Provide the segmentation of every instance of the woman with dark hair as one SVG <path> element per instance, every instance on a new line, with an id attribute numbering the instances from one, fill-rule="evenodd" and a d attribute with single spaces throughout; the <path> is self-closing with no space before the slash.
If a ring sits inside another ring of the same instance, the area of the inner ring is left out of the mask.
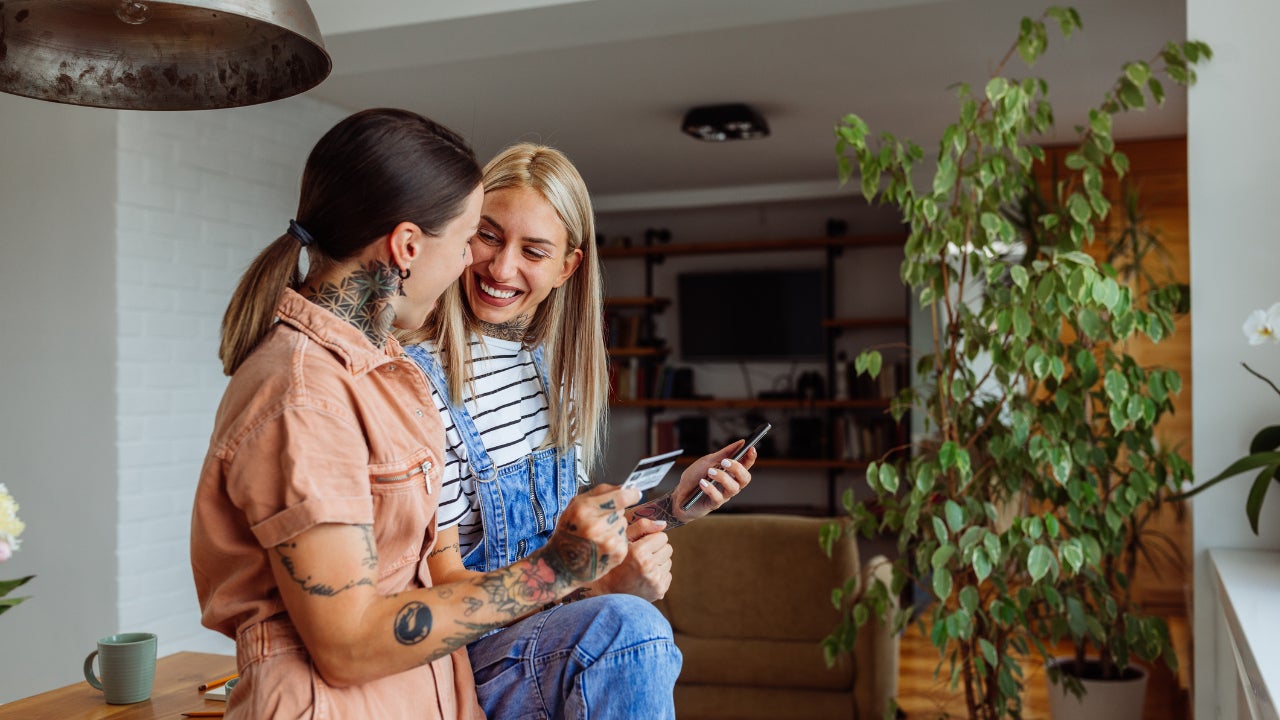
<path id="1" fill-rule="evenodd" d="M 221 358 L 231 378 L 220 407 L 194 502 L 191 543 L 193 573 L 205 625 L 235 639 L 240 677 L 227 709 L 228 718 L 481 718 L 464 644 L 588 584 L 627 556 L 627 542 L 618 509 L 639 500 L 639 492 L 603 486 L 574 500 L 545 547 L 507 568 L 437 585 L 425 560 L 437 542 L 436 516 L 444 454 L 442 426 L 425 380 L 390 334 L 393 328 L 417 328 L 471 260 L 469 241 L 476 232 L 482 196 L 474 154 L 456 134 L 421 116 L 398 110 L 370 110 L 348 117 L 322 137 L 307 160 L 296 221 L 257 257 L 243 276 L 224 317 Z M 305 279 L 297 269 L 303 247 L 309 260 Z"/>

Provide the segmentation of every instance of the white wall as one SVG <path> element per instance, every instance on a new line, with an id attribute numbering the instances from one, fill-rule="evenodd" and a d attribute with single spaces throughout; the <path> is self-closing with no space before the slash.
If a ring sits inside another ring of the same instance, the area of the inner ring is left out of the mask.
<path id="1" fill-rule="evenodd" d="M 188 540 L 191 499 L 225 380 L 216 357 L 221 316 L 238 276 L 259 249 L 283 232 L 295 209 L 301 169 L 314 142 L 348 111 L 304 97 L 238 110 L 178 113 L 114 112 L 62 106 L 0 95 L 0 169 L 0 293 L 10 311 L 3 314 L 5 403 L 0 408 L 4 469 L 0 475 L 22 505 L 20 516 L 28 525 L 22 550 L 0 569 L 2 578 L 35 572 L 30 601 L 0 617 L 0 703 L 73 682 L 96 637 L 120 631 L 157 632 L 162 656 L 181 650 L 234 651 L 230 641 L 202 628 L 190 574 Z"/>
<path id="2" fill-rule="evenodd" d="M 313 144 L 348 111 L 305 98 L 241 109 L 182 113 L 121 112 L 119 125 L 118 272 L 119 364 L 118 393 L 120 627 L 127 630 L 144 629 L 159 634 L 161 655 L 192 649 L 233 652 L 233 642 L 201 627 L 189 564 L 188 541 L 191 500 L 225 381 L 217 355 L 221 316 L 242 270 L 264 245 L 284 231 L 296 208 L 301 169 Z"/>
<path id="3" fill-rule="evenodd" d="M 1269 0 L 1187 0 L 1187 37 L 1209 42 L 1216 56 L 1199 74 L 1200 80 L 1188 95 L 1189 181 L 1192 287 L 1192 337 L 1194 470 L 1198 478 L 1209 478 L 1247 451 L 1248 441 L 1259 428 L 1280 418 L 1280 397 L 1240 367 L 1242 361 L 1275 380 L 1280 380 L 1280 347 L 1248 347 L 1239 328 L 1249 311 L 1280 301 L 1276 249 L 1280 231 L 1280 218 L 1275 211 L 1275 177 L 1280 145 L 1275 123 L 1280 114 L 1280 98 L 1273 91 L 1277 53 L 1270 29 L 1280 22 L 1280 7 Z M 1231 668 L 1232 658 L 1222 653 L 1215 584 L 1204 550 L 1217 547 L 1280 547 L 1280 494 L 1272 487 L 1263 509 L 1261 538 L 1252 534 L 1245 519 L 1244 505 L 1251 476 L 1246 474 L 1193 500 L 1194 558 L 1195 717 L 1201 720 L 1234 717 L 1234 687 L 1216 671 Z"/>
<path id="4" fill-rule="evenodd" d="M 0 476 L 20 505 L 19 517 L 28 525 L 20 551 L 0 567 L 0 578 L 37 575 L 20 593 L 34 597 L 0 617 L 0 703 L 76 679 L 95 638 L 115 630 L 117 595 L 116 523 L 115 370 L 116 360 L 115 273 L 116 113 L 109 111 L 67 107 L 0 94 L 0 315 L 0 397 Z"/>

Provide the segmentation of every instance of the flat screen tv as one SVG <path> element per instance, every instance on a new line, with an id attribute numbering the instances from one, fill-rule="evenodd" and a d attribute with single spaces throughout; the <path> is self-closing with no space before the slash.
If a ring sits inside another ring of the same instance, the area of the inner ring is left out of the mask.
<path id="1" fill-rule="evenodd" d="M 820 269 L 782 269 L 749 271 L 684 273 L 679 276 L 677 300 L 681 357 L 685 360 L 712 360 L 716 361 L 817 359 L 825 355 L 825 334 L 821 321 L 826 316 L 824 272 Z"/>

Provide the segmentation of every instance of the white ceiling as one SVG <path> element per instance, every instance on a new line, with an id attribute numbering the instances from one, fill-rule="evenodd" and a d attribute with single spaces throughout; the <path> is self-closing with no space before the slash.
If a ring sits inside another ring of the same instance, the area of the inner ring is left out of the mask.
<path id="1" fill-rule="evenodd" d="M 495 0 L 465 3 L 454 0 L 311 0 L 334 63 L 333 75 L 309 94 L 346 107 L 399 106 L 419 111 L 465 134 L 483 160 L 514 140 L 535 140 L 561 147 L 579 166 L 601 208 L 693 190 L 708 194 L 819 196 L 836 188 L 832 127 L 845 112 L 861 114 L 876 132 L 887 130 L 919 141 L 929 154 L 957 107 L 950 85 L 961 80 L 980 88 L 1015 38 L 1019 20 L 1046 7 L 1027 0 Z M 1048 79 L 1061 141 L 1068 139 L 1083 110 L 1102 97 L 1126 60 L 1151 59 L 1166 41 L 1185 38 L 1184 0 L 1083 0 L 1076 2 L 1085 30 L 1067 40 L 1051 33 L 1049 55 L 1030 72 L 1016 57 L 1010 64 L 1012 75 L 1036 74 Z M 679 132 L 680 118 L 691 105 L 747 101 L 765 113 L 773 133 L 768 139 L 717 144 L 697 141 Z M 1117 120 L 1116 135 L 1124 139 L 1185 134 L 1185 94 L 1171 90 L 1165 108 Z"/>

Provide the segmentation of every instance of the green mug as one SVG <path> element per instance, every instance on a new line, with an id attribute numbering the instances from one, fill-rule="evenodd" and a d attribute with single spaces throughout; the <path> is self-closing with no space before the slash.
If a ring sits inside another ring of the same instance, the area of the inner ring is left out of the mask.
<path id="1" fill-rule="evenodd" d="M 122 633 L 101 638 L 97 642 L 97 649 L 88 655 L 84 663 L 84 675 L 89 684 L 103 691 L 107 704 L 129 704 L 147 700 L 151 695 L 155 672 L 157 649 L 157 636 L 150 633 Z M 101 680 L 94 674 L 93 665 L 96 656 L 101 674 Z"/>

